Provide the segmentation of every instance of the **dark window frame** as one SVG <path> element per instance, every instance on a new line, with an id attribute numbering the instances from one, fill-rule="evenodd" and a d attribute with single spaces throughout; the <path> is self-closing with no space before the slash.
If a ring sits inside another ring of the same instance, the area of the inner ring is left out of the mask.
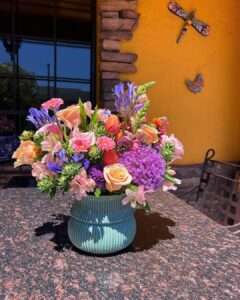
<path id="1" fill-rule="evenodd" d="M 57 0 L 54 1 L 53 28 L 53 39 L 43 38 L 44 37 L 18 35 L 16 32 L 17 6 L 17 0 L 12 0 L 12 12 L 11 21 L 12 33 L 11 35 L 7 34 L 4 36 L 0 33 L 0 40 L 4 37 L 9 38 L 12 40 L 13 49 L 17 49 L 17 40 L 23 40 L 32 43 L 51 44 L 54 48 L 54 69 L 53 76 L 29 75 L 19 75 L 18 50 L 13 51 L 12 56 L 13 54 L 13 73 L 9 75 L 0 74 L 0 78 L 12 78 L 13 82 L 13 89 L 12 87 L 13 94 L 14 108 L 10 110 L 4 109 L 0 109 L 0 114 L 5 115 L 12 115 L 16 117 L 17 121 L 16 125 L 17 129 L 16 132 L 19 133 L 23 130 L 22 121 L 22 116 L 26 115 L 26 110 L 21 109 L 21 104 L 17 101 L 19 93 L 19 80 L 22 79 L 45 80 L 53 83 L 53 97 L 57 96 L 57 82 L 81 83 L 85 83 L 90 85 L 90 100 L 95 107 L 96 103 L 96 0 L 91 0 L 91 30 L 92 34 L 90 43 L 80 43 L 75 41 L 60 39 L 58 39 L 56 35 L 57 27 L 56 28 L 57 20 Z M 83 47 L 89 47 L 91 52 L 90 65 L 90 79 L 63 77 L 57 76 L 57 47 L 63 45 L 72 47 L 81 45 Z M 50 95 L 49 90 L 47 95 Z"/>

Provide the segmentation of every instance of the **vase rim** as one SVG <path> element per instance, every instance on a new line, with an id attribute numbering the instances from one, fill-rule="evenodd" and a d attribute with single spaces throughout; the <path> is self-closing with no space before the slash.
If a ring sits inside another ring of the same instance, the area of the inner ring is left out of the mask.
<path id="1" fill-rule="evenodd" d="M 76 200 L 75 198 L 76 201 L 80 201 L 90 199 L 105 200 L 109 199 L 110 198 L 122 198 L 127 196 L 123 193 L 122 194 L 118 194 L 106 195 L 101 195 L 98 197 L 97 197 L 94 195 L 88 195 L 80 200 Z"/>

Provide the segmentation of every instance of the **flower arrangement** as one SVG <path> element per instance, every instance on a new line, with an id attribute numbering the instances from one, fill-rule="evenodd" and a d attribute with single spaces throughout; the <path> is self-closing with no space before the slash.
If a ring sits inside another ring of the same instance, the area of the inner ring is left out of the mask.
<path id="1" fill-rule="evenodd" d="M 63 193 L 69 191 L 78 201 L 90 194 L 95 196 L 126 193 L 126 197 L 123 200 L 123 205 L 130 202 L 132 207 L 149 208 L 145 198 L 145 192 L 153 191 L 161 187 L 164 191 L 175 188 L 182 182 L 178 179 L 174 178 L 175 172 L 169 165 L 176 159 L 180 159 L 184 153 L 182 143 L 172 135 L 168 136 L 166 130 L 168 123 L 167 117 L 155 118 L 149 122 L 145 116 L 151 103 L 146 94 L 147 89 L 155 83 L 150 82 L 137 87 L 132 83 L 128 83 L 126 91 L 123 83 L 117 84 L 113 90 L 117 115 L 113 114 L 108 110 L 98 108 L 92 109 L 90 102 L 83 103 L 80 99 L 78 104 L 61 109 L 64 102 L 61 98 L 54 98 L 43 103 L 41 109 L 31 108 L 27 118 L 36 128 L 36 132 L 30 131 L 24 131 L 20 137 L 21 143 L 18 149 L 14 152 L 13 157 L 16 161 L 15 167 L 25 164 L 32 166 L 32 175 L 36 177 L 38 188 L 43 192 L 49 193 L 53 198 L 57 190 L 61 190 Z"/>

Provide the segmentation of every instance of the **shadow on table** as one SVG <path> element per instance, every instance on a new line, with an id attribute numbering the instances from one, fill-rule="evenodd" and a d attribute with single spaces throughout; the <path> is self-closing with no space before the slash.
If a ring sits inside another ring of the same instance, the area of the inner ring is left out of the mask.
<path id="1" fill-rule="evenodd" d="M 137 210 L 135 214 L 137 225 L 137 231 L 136 236 L 133 242 L 130 246 L 123 250 L 109 256 L 117 255 L 121 253 L 132 252 L 140 252 L 149 249 L 158 243 L 158 241 L 171 239 L 175 237 L 169 230 L 169 227 L 175 226 L 175 222 L 170 219 L 163 217 L 157 213 L 146 213 L 142 210 Z M 51 216 L 54 218 L 51 222 L 45 222 L 42 226 L 35 229 L 35 235 L 40 236 L 53 233 L 54 234 L 51 240 L 55 244 L 54 249 L 57 251 L 63 251 L 68 249 L 77 252 L 81 254 L 92 256 L 97 256 L 90 254 L 86 253 L 78 249 L 72 245 L 68 237 L 67 228 L 67 224 L 70 217 L 62 214 L 55 214 Z"/>

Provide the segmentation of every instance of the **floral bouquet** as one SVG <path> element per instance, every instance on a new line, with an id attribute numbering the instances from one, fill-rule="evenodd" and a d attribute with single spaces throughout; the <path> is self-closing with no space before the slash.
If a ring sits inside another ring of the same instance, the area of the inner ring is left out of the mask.
<path id="1" fill-rule="evenodd" d="M 43 103 L 41 109 L 31 108 L 27 118 L 36 128 L 36 132 L 24 130 L 20 137 L 21 143 L 18 149 L 14 152 L 13 157 L 16 161 L 15 167 L 25 164 L 32 166 L 32 175 L 36 177 L 38 188 L 43 192 L 48 192 L 52 198 L 58 189 L 64 193 L 69 191 L 76 199 L 80 200 L 90 194 L 96 196 L 126 193 L 123 204 L 131 203 L 132 207 L 150 208 L 145 199 L 145 192 L 153 191 L 161 187 L 164 191 L 175 188 L 181 181 L 173 177 L 175 172 L 169 165 L 176 159 L 180 159 L 183 154 L 183 147 L 180 141 L 172 135 L 168 136 L 166 130 L 168 124 L 167 117 L 155 118 L 149 122 L 145 116 L 151 103 L 146 94 L 147 89 L 155 83 L 150 82 L 137 87 L 132 83 L 128 83 L 125 91 L 123 83 L 117 84 L 114 88 L 116 115 L 107 110 L 97 108 L 93 109 L 90 102 L 83 103 L 80 99 L 77 104 L 61 109 L 64 102 L 61 98 L 54 98 Z"/>

